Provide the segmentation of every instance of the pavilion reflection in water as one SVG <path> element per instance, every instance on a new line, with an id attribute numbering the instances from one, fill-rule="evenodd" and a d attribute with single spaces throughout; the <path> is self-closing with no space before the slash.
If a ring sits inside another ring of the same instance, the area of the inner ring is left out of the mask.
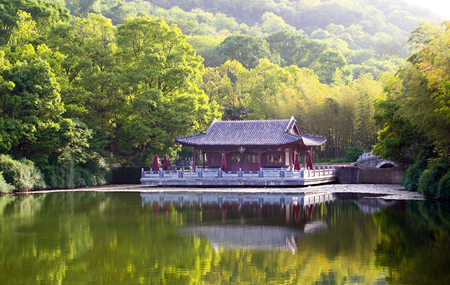
<path id="1" fill-rule="evenodd" d="M 206 194 L 204 193 L 199 194 L 179 193 L 141 193 L 142 203 L 142 207 L 146 204 L 157 204 L 161 205 L 168 204 L 175 204 L 181 207 L 185 204 L 198 205 L 202 207 L 203 204 L 216 204 L 220 207 L 226 204 L 232 204 L 241 206 L 259 204 L 261 208 L 265 205 L 279 205 L 283 207 L 288 204 L 300 205 L 304 207 L 325 202 L 332 201 L 335 199 L 335 194 L 326 193 L 310 194 L 306 193 L 292 194 L 259 194 L 225 193 Z"/>
<path id="2" fill-rule="evenodd" d="M 327 224 L 322 221 L 316 221 L 312 222 L 307 222 L 305 229 L 303 230 L 280 226 L 250 225 L 224 225 L 202 226 L 189 226 L 181 229 L 181 234 L 185 235 L 198 236 L 208 238 L 212 245 L 216 250 L 220 248 L 231 249 L 251 249 L 274 250 L 289 250 L 295 253 L 298 245 L 298 241 L 306 234 L 327 229 Z"/>
<path id="3" fill-rule="evenodd" d="M 352 201 L 356 203 L 364 213 L 369 214 L 380 210 L 385 207 L 392 206 L 395 202 L 372 197 L 368 198 L 357 194 L 348 194 L 318 193 L 310 194 L 306 193 L 292 194 L 255 194 L 225 193 L 210 194 L 200 193 L 196 194 L 188 193 L 141 193 L 142 206 L 152 205 L 156 213 L 162 206 L 167 214 L 170 205 L 174 205 L 180 208 L 184 206 L 193 206 L 204 210 L 212 208 L 220 210 L 220 218 L 216 221 L 201 222 L 179 228 L 180 235 L 203 237 L 208 239 L 216 250 L 220 248 L 231 249 L 287 250 L 295 254 L 299 242 L 305 235 L 328 230 L 327 222 L 313 217 L 314 208 L 324 203 L 326 204 L 336 200 Z M 258 217 L 269 216 L 275 212 L 282 215 L 283 219 L 276 223 L 256 224 L 253 216 L 257 212 Z M 243 213 L 251 214 L 249 217 L 243 218 Z M 237 211 L 241 215 L 236 215 Z"/>
<path id="4" fill-rule="evenodd" d="M 207 194 L 169 193 L 152 194 L 146 193 L 141 193 L 143 207 L 150 204 L 158 211 L 161 207 L 168 211 L 168 205 L 175 205 L 181 208 L 187 205 L 199 207 L 213 207 L 220 209 L 221 217 L 221 223 L 203 223 L 185 226 L 179 230 L 182 235 L 205 237 L 209 240 L 214 248 L 239 249 L 289 250 L 295 253 L 298 241 L 306 234 L 327 230 L 326 222 L 319 220 L 313 221 L 312 217 L 315 205 L 335 200 L 334 194 L 302 194 L 282 195 L 258 194 L 246 195 L 230 193 Z M 233 223 L 238 217 L 231 215 L 237 209 L 242 212 L 257 210 L 259 217 L 272 209 L 279 209 L 278 213 L 282 213 L 286 221 L 276 224 L 247 224 L 242 218 L 239 224 Z M 225 225 L 227 221 L 232 223 Z"/>

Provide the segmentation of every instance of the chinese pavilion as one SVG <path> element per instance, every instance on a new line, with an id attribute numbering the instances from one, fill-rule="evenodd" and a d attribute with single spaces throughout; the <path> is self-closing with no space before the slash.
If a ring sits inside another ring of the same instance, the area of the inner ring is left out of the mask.
<path id="1" fill-rule="evenodd" d="M 202 155 L 203 167 L 214 168 L 219 168 L 223 154 L 225 154 L 228 171 L 256 171 L 262 168 L 288 168 L 292 170 L 296 153 L 303 158 L 304 166 L 306 162 L 306 155 L 310 150 L 312 146 L 319 146 L 326 142 L 326 138 L 309 135 L 301 132 L 297 122 L 293 117 L 287 120 L 219 121 L 216 119 L 212 122 L 207 131 L 199 134 L 183 137 L 177 137 L 175 141 L 185 146 L 192 146 L 195 154 L 199 153 Z M 194 154 L 194 170 L 195 170 L 196 156 Z"/>

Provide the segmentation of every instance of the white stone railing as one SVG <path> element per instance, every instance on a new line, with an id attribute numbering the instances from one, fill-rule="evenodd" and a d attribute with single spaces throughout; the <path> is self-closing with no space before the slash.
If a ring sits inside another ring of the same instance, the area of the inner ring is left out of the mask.
<path id="1" fill-rule="evenodd" d="M 286 169 L 265 169 L 261 168 L 260 171 L 243 171 L 241 170 L 233 172 L 229 171 L 225 172 L 220 169 L 200 169 L 197 171 L 187 170 L 175 170 L 165 171 L 161 169 L 158 171 L 145 171 L 142 168 L 141 174 L 141 178 L 158 178 L 162 179 L 171 178 L 252 178 L 304 178 L 302 179 L 308 178 L 328 176 L 337 174 L 334 166 L 317 166 L 312 169 L 302 169 L 298 171 L 293 171 Z"/>

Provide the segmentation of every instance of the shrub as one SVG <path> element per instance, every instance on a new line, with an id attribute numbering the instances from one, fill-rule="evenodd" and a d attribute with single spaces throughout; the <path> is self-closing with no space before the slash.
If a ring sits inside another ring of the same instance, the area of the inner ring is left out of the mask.
<path id="1" fill-rule="evenodd" d="M 80 165 L 80 169 L 78 170 L 82 176 L 84 176 L 87 185 L 104 185 L 111 182 L 112 180 L 111 168 L 104 158 L 99 155 L 95 155 L 83 165 Z M 84 185 L 79 185 L 82 186 Z"/>
<path id="2" fill-rule="evenodd" d="M 89 177 L 89 173 L 88 171 L 83 169 L 79 166 L 76 166 L 74 169 L 74 178 L 73 182 L 75 186 L 76 187 L 80 187 L 87 186 L 89 185 L 87 179 L 88 175 Z"/>
<path id="3" fill-rule="evenodd" d="M 435 180 L 434 173 L 429 169 L 427 169 L 421 173 L 418 184 L 418 188 L 417 191 L 422 194 L 427 198 L 434 198 L 435 194 L 436 192 L 437 194 L 437 184 Z"/>
<path id="4" fill-rule="evenodd" d="M 12 191 L 14 188 L 15 187 L 8 183 L 7 183 L 3 176 L 2 172 L 0 172 L 0 192 L 4 193 L 8 193 Z"/>
<path id="5" fill-rule="evenodd" d="M 450 171 L 448 171 L 440 180 L 438 185 L 438 189 L 437 198 L 440 199 L 446 199 L 446 200 L 450 199 Z"/>
<path id="6" fill-rule="evenodd" d="M 346 149 L 347 153 L 344 159 L 345 162 L 356 162 L 360 156 L 364 153 L 365 150 L 361 143 L 357 143 L 357 145 L 353 147 L 347 147 Z"/>
<path id="7" fill-rule="evenodd" d="M 83 164 L 75 165 L 73 161 L 69 161 L 64 163 L 46 166 L 42 167 L 46 182 L 49 188 L 74 188 L 88 186 L 103 185 L 109 183 L 111 180 L 111 175 L 109 166 L 104 159 L 99 156 L 94 156 Z"/>
<path id="8" fill-rule="evenodd" d="M 73 161 L 69 161 L 62 164 L 51 165 L 40 167 L 44 175 L 46 184 L 48 188 L 56 189 L 67 188 L 75 188 L 74 179 L 74 166 Z"/>
<path id="9" fill-rule="evenodd" d="M 430 161 L 428 167 L 420 176 L 418 186 L 418 192 L 422 194 L 428 198 L 438 198 L 438 191 L 439 183 L 441 179 L 449 170 L 449 163 L 446 159 L 441 158 L 435 159 Z"/>
<path id="10" fill-rule="evenodd" d="M 40 171 L 35 167 L 33 162 L 28 160 L 17 161 L 6 155 L 0 155 L 0 172 L 3 172 L 3 176 L 7 184 L 11 184 L 16 190 L 23 190 L 40 189 L 46 187 L 45 183 Z"/>
<path id="11" fill-rule="evenodd" d="M 405 187 L 405 190 L 410 191 L 417 191 L 419 179 L 423 171 L 426 169 L 427 165 L 427 161 L 425 160 L 417 160 L 415 163 L 409 166 L 404 175 L 402 183 Z"/>

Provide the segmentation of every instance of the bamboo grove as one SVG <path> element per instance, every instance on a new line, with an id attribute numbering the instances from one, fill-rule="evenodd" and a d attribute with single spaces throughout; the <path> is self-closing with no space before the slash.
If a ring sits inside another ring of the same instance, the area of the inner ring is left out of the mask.
<path id="1" fill-rule="evenodd" d="M 298 121 L 302 131 L 327 137 L 328 141 L 317 153 L 319 159 L 343 158 L 347 152 L 346 148 L 358 145 L 369 149 L 377 142 L 377 129 L 373 123 L 372 118 L 374 110 L 372 104 L 377 97 L 383 96 L 383 88 L 382 77 L 378 80 L 374 80 L 371 74 L 361 74 L 358 79 L 345 83 L 339 70 L 335 72 L 332 84 L 328 85 L 320 83 L 318 76 L 310 69 L 295 66 L 281 67 L 265 59 L 261 59 L 256 67 L 248 70 L 236 61 L 228 61 L 216 68 L 206 68 L 200 88 L 209 96 L 210 102 L 216 102 L 220 105 L 224 120 L 251 119 L 257 120 L 266 119 L 284 119 L 294 116 Z"/>

